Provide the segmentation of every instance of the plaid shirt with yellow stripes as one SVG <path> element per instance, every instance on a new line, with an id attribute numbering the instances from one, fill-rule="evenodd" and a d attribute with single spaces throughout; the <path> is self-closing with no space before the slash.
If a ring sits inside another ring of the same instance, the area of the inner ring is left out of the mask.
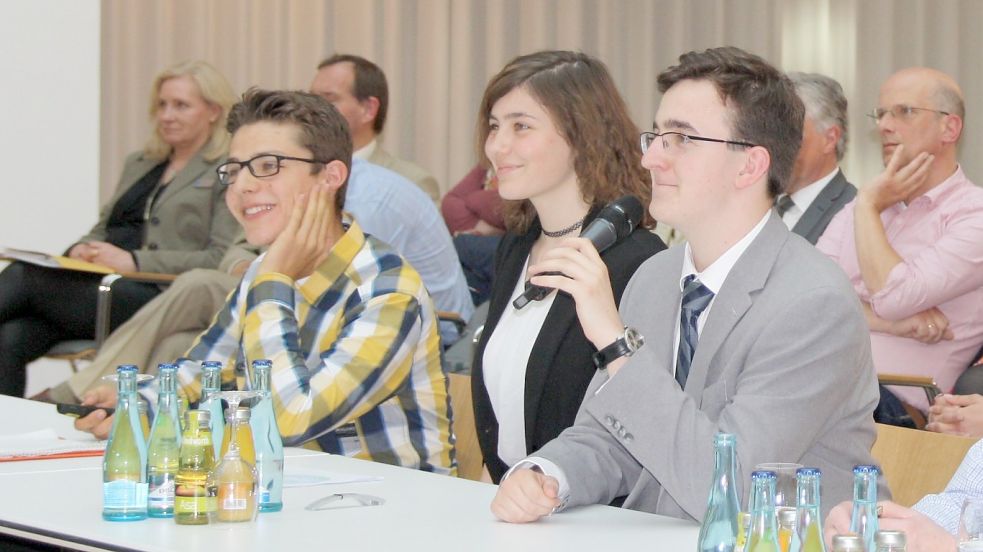
<path id="1" fill-rule="evenodd" d="M 357 223 L 346 217 L 347 229 L 312 275 L 296 282 L 283 274 L 269 273 L 256 276 L 262 257 L 255 260 L 223 309 L 189 351 L 188 358 L 198 361 L 215 360 L 223 362 L 223 387 L 247 388 L 246 370 L 254 360 L 268 359 L 272 362 L 271 387 L 278 424 L 286 446 L 315 445 L 323 451 L 445 474 L 457 472 L 450 428 L 450 411 L 446 380 L 441 368 L 439 327 L 434 307 L 417 271 L 387 245 L 363 233 Z M 182 393 L 193 403 L 200 397 L 200 367 L 197 362 L 183 362 L 178 373 Z M 353 423 L 357 439 L 338 437 L 336 429 Z"/>

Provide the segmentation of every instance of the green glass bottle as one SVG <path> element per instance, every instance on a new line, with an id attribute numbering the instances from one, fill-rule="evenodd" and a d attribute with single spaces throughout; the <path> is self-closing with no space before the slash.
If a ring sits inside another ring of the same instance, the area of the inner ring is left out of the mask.
<path id="1" fill-rule="evenodd" d="M 717 433 L 714 440 L 715 458 L 715 468 L 706 511 L 702 522 L 697 549 L 701 552 L 734 552 L 738 538 L 738 517 L 740 510 L 735 486 L 736 456 L 736 438 L 735 434 Z"/>
<path id="2" fill-rule="evenodd" d="M 177 366 L 173 364 L 160 364 L 158 371 L 158 381 L 159 393 L 156 414 L 150 434 L 148 449 L 148 516 L 153 517 L 172 517 L 174 512 L 175 478 L 179 468 L 179 459 L 181 439 L 179 404 L 176 391 L 176 378 Z"/>
<path id="3" fill-rule="evenodd" d="M 187 414 L 186 427 L 181 443 L 179 468 L 175 481 L 174 519 L 176 523 L 188 525 L 201 525 L 210 523 L 214 518 L 217 507 L 217 489 L 213 477 L 213 472 L 215 465 L 214 447 L 210 429 L 210 413 L 205 410 L 189 410 Z"/>
<path id="4" fill-rule="evenodd" d="M 779 546 L 777 538 L 777 526 L 775 506 L 775 488 L 777 476 L 773 471 L 756 471 L 752 473 L 751 524 L 747 540 L 746 552 L 779 552 Z"/>
<path id="5" fill-rule="evenodd" d="M 798 526 L 797 531 L 799 540 L 801 544 L 800 552 L 826 552 L 824 541 L 820 503 L 821 471 L 817 468 L 806 467 L 797 469 L 797 508 L 798 512 L 797 521 Z"/>
<path id="6" fill-rule="evenodd" d="M 258 477 L 260 498 L 259 512 L 274 512 L 282 510 L 283 505 L 282 498 L 284 458 L 283 444 L 275 416 L 270 378 L 272 366 L 270 360 L 255 360 L 253 364 L 253 388 L 262 394 L 259 403 L 254 406 L 250 422 L 255 443 L 256 467 Z"/>
<path id="7" fill-rule="evenodd" d="M 132 365 L 122 365 L 117 368 L 118 386 L 118 399 L 110 435 L 103 461 L 103 519 L 110 521 L 131 521 L 145 519 L 147 515 L 147 448 L 140 425 L 136 388 L 137 367 Z"/>
<path id="8" fill-rule="evenodd" d="M 222 363 L 217 361 L 203 361 L 201 365 L 201 386 L 202 390 L 199 408 L 210 411 L 211 425 L 210 429 L 215 446 L 214 451 L 215 458 L 221 458 L 220 448 L 224 435 L 224 410 L 222 404 L 222 400 L 216 397 L 212 398 L 213 394 L 221 391 L 221 375 Z"/>

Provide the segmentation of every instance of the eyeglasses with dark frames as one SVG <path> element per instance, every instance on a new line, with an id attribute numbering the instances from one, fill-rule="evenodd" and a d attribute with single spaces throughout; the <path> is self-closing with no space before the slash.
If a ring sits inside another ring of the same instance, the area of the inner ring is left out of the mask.
<path id="1" fill-rule="evenodd" d="M 894 119 L 905 120 L 909 119 L 918 111 L 925 111 L 932 112 L 946 116 L 951 114 L 949 112 L 928 108 L 915 107 L 901 104 L 886 108 L 876 108 L 865 115 L 876 123 L 881 121 L 885 115 L 890 113 Z"/>
<path id="2" fill-rule="evenodd" d="M 216 171 L 220 184 L 227 186 L 234 184 L 243 168 L 247 168 L 252 175 L 257 178 L 271 177 L 279 173 L 284 160 L 298 161 L 308 163 L 328 163 L 326 161 L 273 154 L 262 154 L 245 161 L 229 161 L 217 167 Z"/>
<path id="3" fill-rule="evenodd" d="M 684 146 L 690 145 L 695 141 L 718 143 L 726 144 L 743 147 L 756 147 L 756 145 L 748 142 L 718 139 L 691 135 L 679 132 L 671 131 L 660 133 L 646 131 L 640 134 L 640 146 L 644 155 L 657 138 L 661 138 L 664 151 L 674 151 Z"/>

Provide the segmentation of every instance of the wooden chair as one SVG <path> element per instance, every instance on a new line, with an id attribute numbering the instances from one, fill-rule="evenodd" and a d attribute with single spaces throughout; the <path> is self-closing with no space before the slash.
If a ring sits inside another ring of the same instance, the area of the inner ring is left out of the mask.
<path id="1" fill-rule="evenodd" d="M 472 404 L 471 385 L 471 376 L 452 373 L 448 375 L 452 410 L 453 415 L 452 428 L 456 438 L 456 452 L 458 464 L 458 477 L 476 481 L 480 480 L 483 463 L 483 457 L 478 443 Z"/>
<path id="2" fill-rule="evenodd" d="M 871 453 L 879 463 L 883 474 L 892 493 L 894 502 L 909 507 L 926 495 L 942 491 L 962 461 L 966 453 L 977 440 L 969 438 L 910 429 L 881 424 L 877 424 L 877 438 Z"/>

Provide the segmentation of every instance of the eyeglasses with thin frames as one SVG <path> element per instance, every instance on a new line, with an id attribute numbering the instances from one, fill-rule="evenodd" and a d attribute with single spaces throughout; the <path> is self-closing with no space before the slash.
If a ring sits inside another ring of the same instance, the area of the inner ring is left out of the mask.
<path id="1" fill-rule="evenodd" d="M 234 184 L 243 168 L 248 168 L 249 172 L 256 178 L 264 178 L 273 176 L 279 173 L 282 166 L 282 161 L 287 160 L 298 161 L 308 163 L 328 163 L 326 161 L 273 154 L 261 154 L 245 161 L 229 161 L 217 167 L 216 171 L 220 184 L 227 186 Z"/>
<path id="2" fill-rule="evenodd" d="M 671 131 L 660 133 L 646 131 L 640 134 L 640 142 L 642 153 L 645 154 L 657 138 L 661 138 L 664 151 L 676 151 L 685 146 L 691 145 L 694 141 L 698 141 L 720 143 L 744 147 L 756 147 L 756 145 L 748 142 L 717 139 L 691 135 L 679 132 Z"/>
<path id="3" fill-rule="evenodd" d="M 932 112 L 946 116 L 951 114 L 949 112 L 928 108 L 915 107 L 902 104 L 898 104 L 888 108 L 876 108 L 866 114 L 873 122 L 877 123 L 881 121 L 885 115 L 890 114 L 894 119 L 901 120 L 908 120 L 918 111 L 925 111 Z"/>

